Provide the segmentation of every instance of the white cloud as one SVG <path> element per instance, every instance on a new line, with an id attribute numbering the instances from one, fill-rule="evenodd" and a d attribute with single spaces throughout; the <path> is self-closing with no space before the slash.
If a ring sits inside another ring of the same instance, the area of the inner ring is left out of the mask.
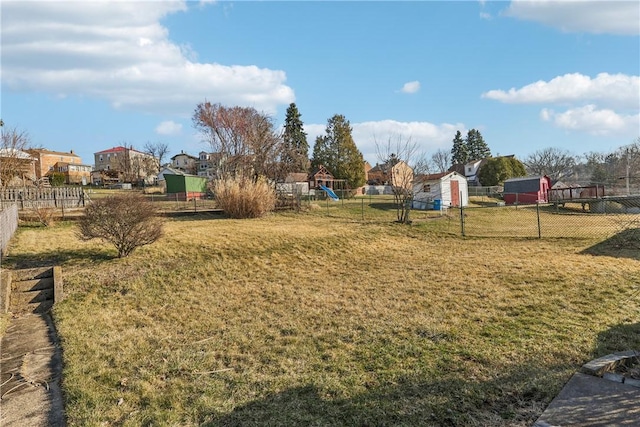
<path id="1" fill-rule="evenodd" d="M 514 0 L 502 14 L 520 19 L 533 21 L 554 27 L 566 32 L 583 32 L 599 34 L 603 33 L 627 35 L 640 35 L 640 1 L 595 1 L 573 0 Z"/>
<path id="2" fill-rule="evenodd" d="M 187 114 L 206 97 L 227 104 L 251 106 L 273 114 L 279 105 L 285 105 L 295 100 L 293 90 L 285 84 L 287 75 L 282 71 L 251 66 L 227 65 L 197 62 L 195 53 L 187 46 L 179 46 L 170 41 L 167 29 L 160 24 L 160 19 L 169 14 L 187 10 L 186 1 L 110 2 L 105 1 L 77 2 L 3 2 L 2 49 L 2 82 L 13 91 L 43 91 L 63 96 L 75 95 L 105 99 L 117 108 L 134 108 L 142 111 Z"/>
<path id="3" fill-rule="evenodd" d="M 412 81 L 404 84 L 401 90 L 401 92 L 410 94 L 418 92 L 420 89 L 420 82 L 418 81 Z"/>
<path id="4" fill-rule="evenodd" d="M 637 135 L 640 128 L 640 77 L 621 74 L 600 73 L 594 78 L 577 73 L 557 77 L 549 81 L 538 81 L 518 89 L 512 88 L 507 91 L 501 90 L 493 90 L 483 93 L 481 97 L 511 104 L 532 104 L 536 103 L 569 106 L 565 112 L 557 112 L 549 108 L 543 108 L 540 113 L 540 119 L 563 129 L 604 136 L 611 135 L 632 136 Z"/>
<path id="5" fill-rule="evenodd" d="M 383 145 L 390 141 L 394 144 L 399 140 L 404 141 L 410 141 L 416 144 L 419 152 L 429 153 L 441 148 L 450 148 L 451 142 L 457 130 L 466 133 L 466 126 L 460 123 L 452 124 L 447 123 L 437 124 L 426 122 L 401 122 L 393 120 L 383 120 L 358 123 L 350 123 L 353 129 L 352 134 L 354 141 L 366 160 L 373 164 L 380 162 L 377 151 L 376 143 Z M 312 149 L 317 136 L 324 135 L 326 126 L 318 124 L 305 124 L 304 128 L 307 133 L 309 145 Z"/>
<path id="6" fill-rule="evenodd" d="M 492 19 L 492 17 L 490 13 L 482 12 L 480 12 L 480 18 L 483 19 L 488 20 Z"/>
<path id="7" fill-rule="evenodd" d="M 518 89 L 512 88 L 507 91 L 501 90 L 491 90 L 482 94 L 483 98 L 491 99 L 506 103 L 569 103 L 585 101 L 597 101 L 616 108 L 637 108 L 640 104 L 640 77 L 621 74 L 600 73 L 594 78 L 576 73 L 556 77 L 548 82 L 541 80 Z"/>
<path id="8" fill-rule="evenodd" d="M 171 121 L 163 121 L 155 128 L 155 132 L 160 135 L 175 135 L 180 134 L 182 128 L 182 124 L 177 123 L 170 120 Z"/>
<path id="9" fill-rule="evenodd" d="M 593 103 L 582 107 L 570 109 L 561 113 L 557 113 L 550 109 L 543 109 L 540 114 L 541 119 L 545 121 L 551 121 L 557 127 L 569 130 L 583 131 L 591 134 L 603 136 L 633 134 L 640 129 L 640 114 L 630 115 L 619 114 L 612 110 L 608 109 L 598 109 Z"/>

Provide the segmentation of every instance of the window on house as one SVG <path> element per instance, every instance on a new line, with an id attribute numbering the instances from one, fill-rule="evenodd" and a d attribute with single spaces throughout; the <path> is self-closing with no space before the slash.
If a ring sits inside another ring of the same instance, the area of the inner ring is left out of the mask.
<path id="1" fill-rule="evenodd" d="M 99 157 L 99 161 L 102 162 L 103 160 L 103 155 L 100 155 Z"/>
<path id="2" fill-rule="evenodd" d="M 430 184 L 424 184 L 423 187 L 423 192 L 428 193 L 432 192 L 431 191 L 431 189 Z"/>
<path id="3" fill-rule="evenodd" d="M 472 171 L 472 167 L 468 167 L 467 170 L 468 173 L 471 173 Z"/>

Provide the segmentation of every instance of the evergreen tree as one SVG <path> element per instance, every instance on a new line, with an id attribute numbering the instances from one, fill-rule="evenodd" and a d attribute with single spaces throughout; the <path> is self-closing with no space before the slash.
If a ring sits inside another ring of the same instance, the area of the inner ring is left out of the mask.
<path id="1" fill-rule="evenodd" d="M 491 157 L 491 152 L 488 146 L 484 140 L 480 132 L 476 129 L 472 129 L 468 131 L 468 133 L 465 142 L 467 149 L 469 160 L 480 160 L 486 158 Z"/>
<path id="2" fill-rule="evenodd" d="M 307 135 L 303 129 L 303 123 L 300 119 L 301 115 L 299 112 L 295 103 L 291 103 L 287 109 L 283 134 L 282 162 L 285 172 L 307 172 L 309 168 L 309 161 L 308 157 L 309 145 L 307 141 Z"/>
<path id="3" fill-rule="evenodd" d="M 348 188 L 356 188 L 362 186 L 365 182 L 364 161 L 362 153 L 359 151 L 351 135 L 352 129 L 348 120 L 342 115 L 335 115 L 329 119 L 325 131 L 326 135 L 316 137 L 316 139 L 313 151 L 312 168 L 316 168 L 323 165 L 332 173 L 335 179 L 342 179 L 346 180 Z"/>
<path id="4" fill-rule="evenodd" d="M 458 130 L 453 140 L 453 147 L 451 151 L 451 160 L 452 164 L 466 164 L 469 160 L 469 155 L 465 141 L 462 139 L 461 132 Z"/>
<path id="5" fill-rule="evenodd" d="M 503 184 L 506 179 L 518 177 L 526 176 L 526 170 L 524 164 L 514 157 L 497 157 L 488 159 L 484 165 L 480 169 L 478 177 L 482 186 L 494 186 Z"/>

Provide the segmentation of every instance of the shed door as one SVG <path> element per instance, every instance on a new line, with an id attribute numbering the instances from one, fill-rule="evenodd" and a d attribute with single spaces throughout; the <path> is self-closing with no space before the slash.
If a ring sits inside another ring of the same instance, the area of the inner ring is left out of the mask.
<path id="1" fill-rule="evenodd" d="M 456 207 L 460 206 L 459 181 L 455 180 L 451 180 L 451 196 L 452 206 Z"/>

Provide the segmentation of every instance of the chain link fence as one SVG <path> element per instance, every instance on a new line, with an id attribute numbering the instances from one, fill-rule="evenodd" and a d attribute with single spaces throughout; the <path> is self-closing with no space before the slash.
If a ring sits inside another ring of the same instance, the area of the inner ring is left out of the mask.
<path id="1" fill-rule="evenodd" d="M 562 238 L 607 238 L 627 230 L 640 229 L 640 197 L 620 199 L 597 199 L 584 203 L 509 205 L 494 200 L 490 201 L 475 203 L 467 207 L 445 207 L 440 210 L 411 210 L 410 219 L 414 224 L 423 225 L 444 233 L 468 237 Z M 396 203 L 392 196 L 363 196 L 338 201 L 326 200 L 309 200 L 301 202 L 303 206 L 320 215 L 357 222 L 392 222 L 396 220 Z"/>
<path id="2" fill-rule="evenodd" d="M 450 213 L 460 222 L 460 235 L 471 237 L 510 237 L 557 238 L 561 237 L 584 238 L 606 238 L 626 230 L 640 228 L 640 206 L 634 209 L 624 208 L 617 202 L 609 201 L 601 201 L 589 207 L 582 208 L 582 204 L 569 205 L 547 204 L 460 208 L 452 209 Z"/>

